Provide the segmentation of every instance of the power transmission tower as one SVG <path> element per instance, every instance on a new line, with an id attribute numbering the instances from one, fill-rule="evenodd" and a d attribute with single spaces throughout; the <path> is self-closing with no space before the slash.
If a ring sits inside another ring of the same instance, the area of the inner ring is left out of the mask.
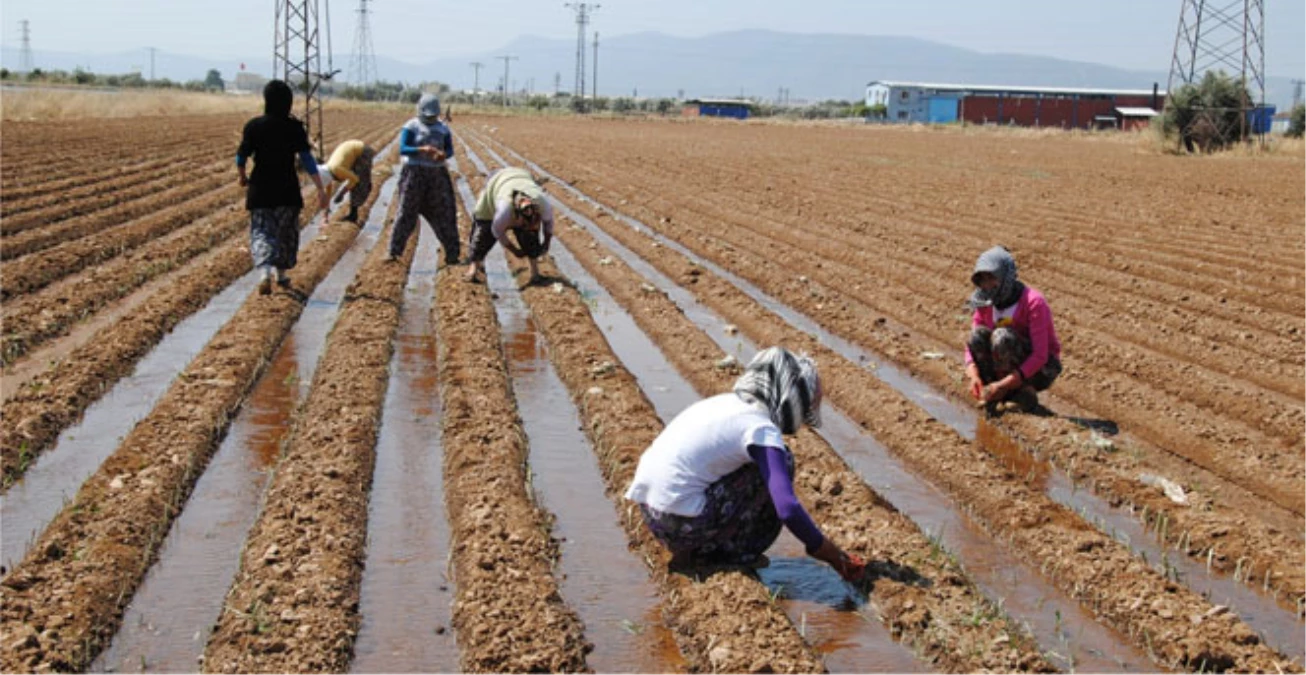
<path id="1" fill-rule="evenodd" d="M 1292 107 L 1295 108 L 1303 103 L 1303 86 L 1306 82 L 1298 79 L 1291 81 L 1293 85 L 1293 99 Z"/>
<path id="2" fill-rule="evenodd" d="M 33 60 L 30 42 L 30 36 L 29 21 L 25 19 L 20 21 L 21 42 L 20 63 L 21 72 L 26 73 L 30 73 L 33 69 Z"/>
<path id="3" fill-rule="evenodd" d="M 593 50 L 593 63 L 592 84 L 591 93 L 593 97 L 597 98 L 598 62 L 599 32 L 595 31 L 594 35 Z"/>
<path id="4" fill-rule="evenodd" d="M 320 89 L 322 82 L 331 79 L 338 71 L 330 70 L 329 0 L 327 6 L 326 34 L 328 53 L 328 70 L 324 72 L 321 65 L 320 42 L 322 33 L 319 18 L 319 0 L 276 0 L 273 74 L 300 92 L 304 99 L 304 123 L 315 152 L 319 157 L 323 152 L 323 113 Z"/>
<path id="5" fill-rule="evenodd" d="M 561 76 L 560 72 L 555 72 L 554 85 L 554 95 L 557 96 L 561 91 L 560 86 L 561 88 Z"/>
<path id="6" fill-rule="evenodd" d="M 597 10 L 602 5 L 585 3 L 565 3 L 566 7 L 574 8 L 578 32 L 576 60 L 576 69 L 574 94 L 583 106 L 585 79 L 585 60 L 584 56 L 585 46 L 585 32 L 590 19 L 591 12 Z"/>
<path id="7" fill-rule="evenodd" d="M 495 57 L 504 61 L 503 94 L 503 107 L 507 108 L 510 82 L 509 77 L 509 61 L 516 60 L 520 57 L 509 55 Z"/>
<path id="8" fill-rule="evenodd" d="M 150 54 L 150 79 L 152 82 L 155 78 L 155 57 L 157 49 L 153 47 L 146 47 Z"/>
<path id="9" fill-rule="evenodd" d="M 1182 4 L 1167 88 L 1167 100 L 1171 100 L 1177 87 L 1188 84 L 1198 84 L 1207 71 L 1227 69 L 1240 78 L 1241 101 L 1239 108 L 1241 137 L 1250 140 L 1247 130 L 1248 117 L 1256 107 L 1264 105 L 1265 87 L 1264 54 L 1264 0 L 1182 0 Z M 1227 108 L 1219 110 L 1205 109 L 1195 115 L 1193 124 L 1212 124 L 1212 116 L 1231 111 Z"/>
<path id="10" fill-rule="evenodd" d="M 373 84 L 378 78 L 374 49 L 371 35 L 368 4 L 369 0 L 359 0 L 357 12 L 359 16 L 351 54 L 351 62 L 349 70 L 350 81 L 359 87 L 366 88 Z"/>

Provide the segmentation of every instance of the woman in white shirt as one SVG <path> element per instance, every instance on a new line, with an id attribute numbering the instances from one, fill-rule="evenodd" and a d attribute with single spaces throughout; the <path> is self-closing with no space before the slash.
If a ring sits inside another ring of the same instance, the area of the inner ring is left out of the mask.
<path id="1" fill-rule="evenodd" d="M 866 565 L 858 557 L 848 555 L 822 534 L 798 500 L 793 489 L 793 458 L 781 434 L 795 434 L 802 425 L 819 426 L 822 391 L 813 360 L 774 346 L 756 354 L 730 392 L 705 399 L 680 412 L 642 455 L 626 498 L 638 503 L 651 533 L 673 553 L 673 565 L 720 564 L 765 565 L 764 551 L 777 539 L 782 524 L 804 543 L 808 554 L 831 565 L 848 581 L 861 579 Z"/>

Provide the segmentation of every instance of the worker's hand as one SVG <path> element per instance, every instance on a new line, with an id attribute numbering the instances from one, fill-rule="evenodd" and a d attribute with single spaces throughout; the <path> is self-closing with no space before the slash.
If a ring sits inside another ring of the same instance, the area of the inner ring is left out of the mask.
<path id="1" fill-rule="evenodd" d="M 999 401 L 1005 398 L 1012 392 L 1020 386 L 1020 382 L 1015 375 L 1009 375 L 983 388 L 983 400 L 987 402 Z"/>
<path id="2" fill-rule="evenodd" d="M 324 211 L 329 211 L 329 201 L 328 196 L 325 191 L 319 190 L 319 208 Z"/>
<path id="3" fill-rule="evenodd" d="M 505 243 L 505 249 L 515 257 L 522 258 L 526 257 L 522 250 L 514 246 Z"/>
<path id="4" fill-rule="evenodd" d="M 246 176 L 242 174 L 238 176 L 238 185 L 243 188 L 248 186 L 248 180 Z"/>
<path id="5" fill-rule="evenodd" d="M 835 566 L 836 570 L 845 581 L 852 583 L 857 583 L 861 581 L 865 575 L 866 571 L 866 564 L 864 560 L 855 554 L 849 554 L 843 553 L 841 563 Z"/>
<path id="6" fill-rule="evenodd" d="M 984 396 L 984 386 L 981 380 L 978 376 L 971 376 L 969 379 L 969 389 L 971 396 L 977 400 L 983 400 Z"/>

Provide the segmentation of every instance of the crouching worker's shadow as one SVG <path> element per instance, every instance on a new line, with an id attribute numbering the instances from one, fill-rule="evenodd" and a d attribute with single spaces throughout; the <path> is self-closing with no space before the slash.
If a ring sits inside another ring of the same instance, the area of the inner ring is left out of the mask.
<path id="1" fill-rule="evenodd" d="M 818 603 L 839 611 L 857 611 L 866 604 L 876 582 L 882 579 L 889 579 L 906 585 L 925 587 L 932 585 L 931 581 L 921 576 L 915 569 L 890 560 L 874 560 L 867 563 L 865 576 L 855 582 L 846 581 L 830 566 L 812 557 L 791 557 L 761 558 L 756 564 L 711 564 L 674 561 L 669 568 L 670 572 L 683 574 L 697 581 L 702 581 L 716 574 L 728 571 L 737 571 L 754 576 L 768 588 L 773 600 L 786 599 Z"/>

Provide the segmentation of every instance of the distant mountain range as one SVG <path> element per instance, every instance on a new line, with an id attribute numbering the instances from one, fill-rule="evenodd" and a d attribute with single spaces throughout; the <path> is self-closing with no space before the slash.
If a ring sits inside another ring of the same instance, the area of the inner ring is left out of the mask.
<path id="1" fill-rule="evenodd" d="M 598 92 L 605 96 L 678 97 L 754 97 L 774 101 L 785 88 L 791 101 L 863 98 L 866 83 L 879 79 L 968 84 L 1150 89 L 1155 82 L 1165 89 L 1168 70 L 1133 71 L 1098 64 L 1027 55 L 983 53 L 917 38 L 893 36 L 797 34 L 752 30 L 685 38 L 650 32 L 601 38 L 598 56 Z M 575 41 L 523 36 L 494 51 L 415 64 L 377 56 L 377 69 L 381 80 L 406 82 L 441 81 L 461 90 L 473 88 L 475 71 L 470 63 L 480 62 L 479 88 L 493 91 L 503 78 L 504 55 L 517 57 L 507 63 L 512 89 L 539 92 L 572 91 L 575 81 Z M 70 70 L 79 67 L 98 73 L 150 72 L 149 55 L 143 50 L 114 54 L 85 54 L 33 51 L 34 63 L 40 68 Z M 202 79 L 211 67 L 230 80 L 241 64 L 240 58 L 210 58 L 160 52 L 155 55 L 155 75 L 179 81 Z M 1284 110 L 1292 103 L 1292 85 L 1290 77 L 1269 77 L 1266 81 L 1266 101 Z M 244 62 L 250 71 L 266 75 L 270 67 L 270 54 L 259 54 Z M 342 81 L 348 78 L 350 55 L 337 53 L 332 59 Z M 0 53 L 0 64 L 10 68 L 19 61 L 17 50 L 6 45 Z M 593 84 L 593 55 L 587 43 L 585 71 L 587 93 Z"/>

